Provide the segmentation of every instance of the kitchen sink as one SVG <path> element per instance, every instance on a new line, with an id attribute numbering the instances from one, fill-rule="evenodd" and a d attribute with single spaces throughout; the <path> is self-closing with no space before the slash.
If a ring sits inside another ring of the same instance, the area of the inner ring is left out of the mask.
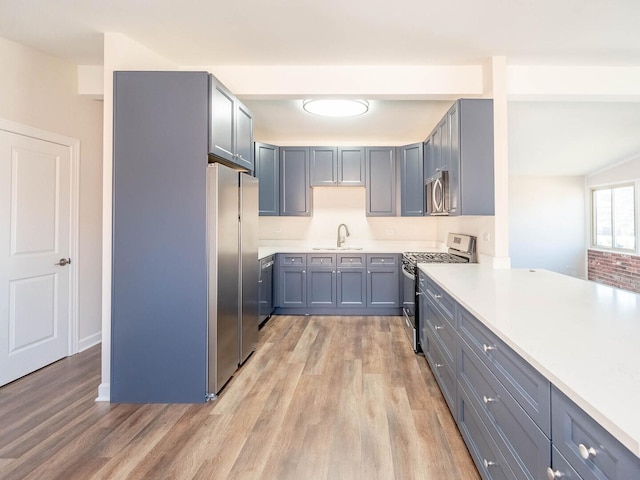
<path id="1" fill-rule="evenodd" d="M 346 246 L 336 247 L 330 246 L 326 246 L 328 247 L 313 247 L 312 250 L 339 250 L 343 251 L 354 250 L 361 250 L 364 248 L 362 247 Z"/>

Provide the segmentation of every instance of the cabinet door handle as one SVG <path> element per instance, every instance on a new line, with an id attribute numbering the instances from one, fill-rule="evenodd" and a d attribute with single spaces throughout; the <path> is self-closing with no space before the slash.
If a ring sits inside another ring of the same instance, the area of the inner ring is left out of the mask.
<path id="1" fill-rule="evenodd" d="M 580 454 L 583 459 L 587 460 L 592 457 L 595 457 L 597 453 L 595 449 L 592 447 L 587 447 L 583 444 L 579 444 L 578 446 L 579 452 Z"/>
<path id="2" fill-rule="evenodd" d="M 483 396 L 483 401 L 486 405 L 487 404 L 498 401 L 497 400 L 497 399 L 491 397 Z"/>
<path id="3" fill-rule="evenodd" d="M 435 328 L 435 330 L 440 330 L 444 329 L 444 325 L 436 325 Z"/>
<path id="4" fill-rule="evenodd" d="M 441 294 L 435 294 L 433 295 L 435 299 L 439 299 L 443 297 L 442 296 Z"/>
<path id="5" fill-rule="evenodd" d="M 554 480 L 560 478 L 565 476 L 558 470 L 555 471 L 550 467 L 548 467 L 546 471 L 548 480 Z"/>
<path id="6" fill-rule="evenodd" d="M 436 363 L 435 366 L 436 368 L 440 368 L 444 366 L 443 365 L 442 363 Z"/>
<path id="7" fill-rule="evenodd" d="M 485 468 L 489 468 L 489 467 L 497 465 L 496 464 L 496 462 L 485 459 L 483 459 L 483 463 L 485 467 Z"/>
<path id="8" fill-rule="evenodd" d="M 302 273 L 305 274 L 306 274 L 306 270 L 303 270 Z"/>
<path id="9" fill-rule="evenodd" d="M 488 352 L 496 349 L 496 347 L 492 345 L 489 345 L 483 344 L 483 348 L 484 352 Z"/>

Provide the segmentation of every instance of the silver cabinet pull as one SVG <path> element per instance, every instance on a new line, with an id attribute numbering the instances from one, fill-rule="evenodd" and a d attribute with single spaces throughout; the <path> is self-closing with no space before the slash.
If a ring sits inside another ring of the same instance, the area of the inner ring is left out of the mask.
<path id="1" fill-rule="evenodd" d="M 443 298 L 442 297 L 442 295 L 440 294 L 434 294 L 434 298 L 437 299 Z"/>
<path id="2" fill-rule="evenodd" d="M 444 366 L 443 365 L 442 363 L 436 363 L 435 366 L 436 368 L 440 368 Z"/>
<path id="3" fill-rule="evenodd" d="M 592 447 L 588 448 L 583 444 L 579 444 L 578 446 L 579 452 L 582 458 L 586 460 L 587 460 L 592 457 L 595 457 L 597 453 L 595 449 Z"/>
<path id="4" fill-rule="evenodd" d="M 548 467 L 546 471 L 548 480 L 554 480 L 558 478 L 560 478 L 564 476 L 561 472 L 557 470 L 555 471 L 550 467 Z"/>
<path id="5" fill-rule="evenodd" d="M 71 259 L 69 258 L 61 258 L 58 262 L 53 265 L 60 266 L 66 266 L 67 264 L 71 264 Z"/>
<path id="6" fill-rule="evenodd" d="M 486 405 L 487 404 L 498 401 L 496 399 L 491 397 L 483 396 L 483 401 Z"/>
<path id="7" fill-rule="evenodd" d="M 444 325 L 436 325 L 435 328 L 435 330 L 440 330 L 444 329 Z"/>
<path id="8" fill-rule="evenodd" d="M 483 348 L 484 352 L 488 352 L 496 349 L 496 347 L 492 345 L 489 345 L 483 344 Z"/>
<path id="9" fill-rule="evenodd" d="M 489 468 L 489 467 L 497 465 L 496 464 L 496 462 L 485 459 L 483 459 L 483 463 L 485 467 L 485 468 Z"/>

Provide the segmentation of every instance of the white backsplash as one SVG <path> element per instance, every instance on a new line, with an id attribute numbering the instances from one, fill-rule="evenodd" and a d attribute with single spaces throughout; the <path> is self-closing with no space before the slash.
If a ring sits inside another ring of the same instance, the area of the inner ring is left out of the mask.
<path id="1" fill-rule="evenodd" d="M 364 187 L 313 187 L 313 217 L 260 217 L 259 224 L 260 240 L 302 240 L 314 243 L 322 242 L 335 243 L 338 224 L 345 223 L 351 234 L 346 241 L 351 244 L 366 243 L 372 241 L 434 241 L 437 236 L 437 219 L 422 217 L 366 217 L 365 212 L 366 199 Z"/>
<path id="2" fill-rule="evenodd" d="M 333 245 L 336 241 L 338 224 L 346 223 L 351 235 L 347 239 L 347 245 L 365 245 L 371 242 L 392 241 L 430 242 L 441 245 L 446 243 L 448 233 L 462 233 L 477 236 L 477 253 L 488 256 L 494 256 L 494 217 L 366 217 L 365 212 L 366 200 L 364 187 L 314 187 L 312 191 L 313 197 L 313 217 L 271 217 L 263 216 L 259 218 L 259 233 L 261 242 L 272 244 L 276 241 L 293 241 L 316 245 Z"/>

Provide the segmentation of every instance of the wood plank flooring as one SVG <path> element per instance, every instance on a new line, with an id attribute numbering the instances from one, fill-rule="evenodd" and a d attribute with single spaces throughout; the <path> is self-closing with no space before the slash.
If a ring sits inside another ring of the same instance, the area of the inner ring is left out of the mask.
<path id="1" fill-rule="evenodd" d="M 95 403 L 100 377 L 100 346 L 54 364 L 0 389 L 0 480 L 89 479 L 283 479 L 476 480 L 480 478 L 423 356 L 413 354 L 402 328 L 402 317 L 328 317 L 274 316 L 261 331 L 258 349 L 213 403 L 194 405 L 142 405 Z"/>

